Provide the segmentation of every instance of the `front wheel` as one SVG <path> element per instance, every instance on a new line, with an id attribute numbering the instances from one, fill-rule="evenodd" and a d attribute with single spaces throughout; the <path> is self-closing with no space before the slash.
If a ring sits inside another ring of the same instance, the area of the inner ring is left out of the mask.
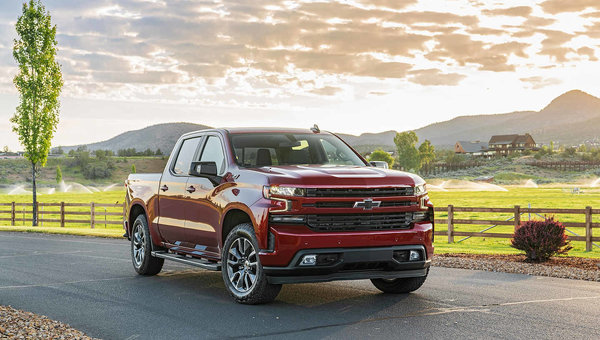
<path id="1" fill-rule="evenodd" d="M 386 279 L 371 279 L 371 281 L 375 287 L 385 293 L 397 294 L 408 293 L 412 292 L 420 288 L 426 280 L 427 276 L 421 277 L 406 278 Z"/>
<path id="2" fill-rule="evenodd" d="M 237 226 L 230 232 L 226 239 L 223 247 L 222 260 L 222 274 L 225 285 L 229 293 L 234 298 L 236 302 L 244 304 L 260 304 L 272 302 L 280 292 L 282 286 L 268 283 L 267 279 L 262 267 L 257 250 L 259 249 L 254 230 L 251 224 L 245 223 Z"/>
<path id="3" fill-rule="evenodd" d="M 149 276 L 158 274 L 162 269 L 164 262 L 164 258 L 159 258 L 151 256 L 152 246 L 151 242 L 152 242 L 148 226 L 145 215 L 139 215 L 134 222 L 132 227 L 131 246 L 131 250 L 132 260 L 134 268 L 138 274 Z"/>

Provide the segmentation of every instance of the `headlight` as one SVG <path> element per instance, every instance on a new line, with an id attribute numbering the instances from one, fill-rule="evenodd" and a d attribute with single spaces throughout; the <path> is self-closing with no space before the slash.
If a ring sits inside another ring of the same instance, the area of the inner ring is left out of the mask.
<path id="1" fill-rule="evenodd" d="M 417 196 L 419 196 L 427 193 L 426 189 L 426 185 L 425 184 L 421 184 L 414 187 L 414 194 Z"/>
<path id="2" fill-rule="evenodd" d="M 263 196 L 266 198 L 271 198 L 271 196 L 283 196 L 287 197 L 298 196 L 305 196 L 305 188 L 300 188 L 280 186 L 264 186 L 263 191 Z"/>

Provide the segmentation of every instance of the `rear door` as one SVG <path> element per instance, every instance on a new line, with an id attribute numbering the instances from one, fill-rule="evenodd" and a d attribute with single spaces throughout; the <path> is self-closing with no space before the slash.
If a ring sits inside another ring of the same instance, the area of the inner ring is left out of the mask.
<path id="1" fill-rule="evenodd" d="M 185 215 L 187 194 L 186 187 L 192 160 L 197 159 L 201 142 L 203 137 L 201 136 L 195 136 L 183 140 L 177 147 L 176 154 L 165 169 L 159 187 L 159 216 L 158 225 L 161 236 L 168 242 L 174 244 L 184 242 L 186 238 L 185 227 Z"/>
<path id="2" fill-rule="evenodd" d="M 190 176 L 187 183 L 188 195 L 186 214 L 186 227 L 188 234 L 187 241 L 193 243 L 196 249 L 219 253 L 218 234 L 221 230 L 220 223 L 222 212 L 227 202 L 222 202 L 219 195 L 214 195 L 216 185 L 206 178 Z M 224 144 L 219 134 L 209 134 L 205 138 L 199 160 L 207 162 L 211 161 L 216 163 L 217 167 L 217 175 L 222 176 L 227 172 L 227 161 L 225 155 Z"/>

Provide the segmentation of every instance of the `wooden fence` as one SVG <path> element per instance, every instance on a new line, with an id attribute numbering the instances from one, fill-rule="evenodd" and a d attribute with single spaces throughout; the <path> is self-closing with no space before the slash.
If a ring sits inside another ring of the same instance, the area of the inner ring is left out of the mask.
<path id="1" fill-rule="evenodd" d="M 448 239 L 448 243 L 454 243 L 454 236 L 461 236 L 465 237 L 457 242 L 460 242 L 471 237 L 512 238 L 513 233 L 500 233 L 486 232 L 496 227 L 504 225 L 518 227 L 521 223 L 522 215 L 527 214 L 530 219 L 532 214 L 539 217 L 545 217 L 540 214 L 548 214 L 583 215 L 584 222 L 561 222 L 567 229 L 569 239 L 575 241 L 584 241 L 586 245 L 586 251 L 591 251 L 593 246 L 600 247 L 596 242 L 600 242 L 600 237 L 593 237 L 593 228 L 600 228 L 600 223 L 593 223 L 592 216 L 600 213 L 600 209 L 592 209 L 592 207 L 587 207 L 584 209 L 558 209 L 536 208 L 522 208 L 518 205 L 513 208 L 492 208 L 470 207 L 456 207 L 450 205 L 447 207 L 436 207 L 435 212 L 447 212 L 447 219 L 434 219 L 437 225 L 447 225 L 447 231 L 436 231 L 434 235 L 447 235 Z M 503 220 L 477 219 L 459 219 L 454 217 L 456 212 L 485 213 L 496 213 L 511 214 L 512 216 Z M 491 226 L 476 232 L 455 231 L 455 225 L 489 225 Z M 568 228 L 584 228 L 585 234 L 581 235 L 574 232 Z"/>
<path id="2" fill-rule="evenodd" d="M 37 215 L 39 226 L 50 223 L 64 227 L 68 224 L 75 224 L 89 226 L 94 229 L 97 226 L 122 225 L 125 208 L 125 204 L 85 203 L 38 203 Z M 10 222 L 11 227 L 20 224 L 24 225 L 27 222 L 32 222 L 33 207 L 33 203 L 20 203 L 13 202 L 9 203 L 0 203 L 0 222 Z"/>
<path id="3" fill-rule="evenodd" d="M 527 165 L 545 168 L 549 168 L 557 170 L 568 171 L 583 171 L 589 169 L 596 168 L 600 168 L 600 161 L 554 161 L 550 162 L 546 161 L 536 161 L 527 163 Z"/>

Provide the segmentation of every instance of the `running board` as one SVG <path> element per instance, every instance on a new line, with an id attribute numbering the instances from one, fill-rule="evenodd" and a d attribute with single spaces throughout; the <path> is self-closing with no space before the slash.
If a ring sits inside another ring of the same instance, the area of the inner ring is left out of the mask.
<path id="1" fill-rule="evenodd" d="M 165 259 L 170 260 L 181 263 L 199 267 L 205 269 L 215 271 L 220 271 L 222 266 L 218 263 L 215 263 L 200 259 L 188 257 L 181 255 L 174 254 L 163 251 L 152 251 L 151 254 L 152 256 Z"/>

